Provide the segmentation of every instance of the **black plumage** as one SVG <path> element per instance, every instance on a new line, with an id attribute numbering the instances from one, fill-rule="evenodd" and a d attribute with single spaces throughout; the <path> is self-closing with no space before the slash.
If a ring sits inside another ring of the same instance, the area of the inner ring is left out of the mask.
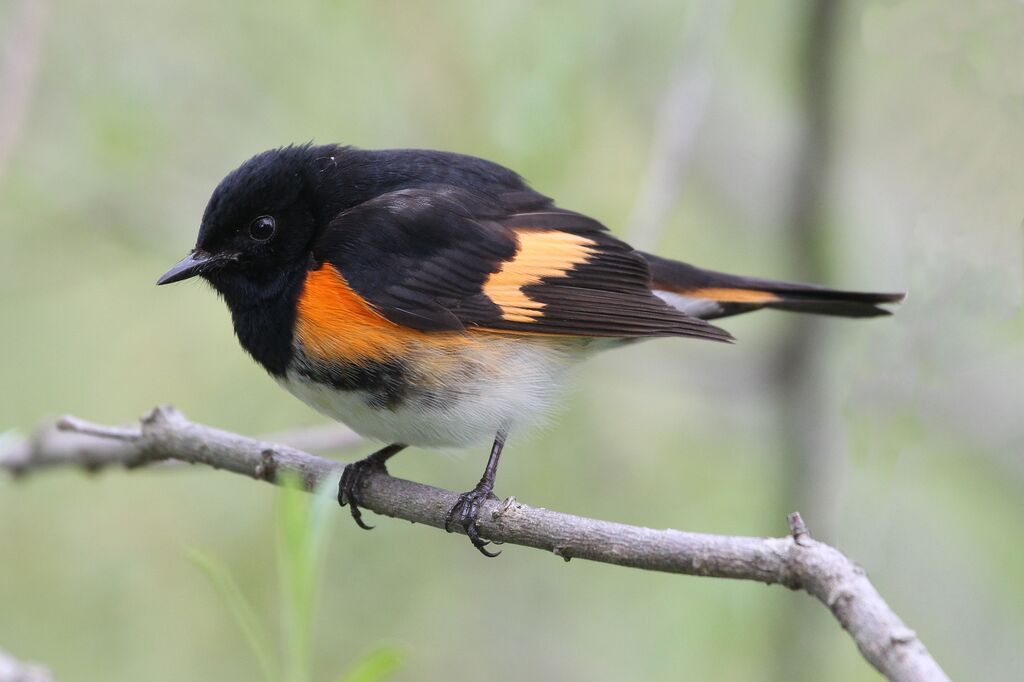
<path id="1" fill-rule="evenodd" d="M 484 475 L 450 510 L 446 525 L 459 522 L 479 550 L 488 554 L 475 526 L 481 503 L 491 494 L 499 457 L 510 429 L 533 422 L 552 407 L 565 368 L 602 344 L 588 340 L 677 336 L 726 341 L 732 336 L 705 320 L 765 307 L 847 316 L 884 315 L 881 304 L 898 302 L 903 295 L 850 292 L 726 275 L 638 252 L 591 218 L 556 206 L 511 170 L 486 160 L 458 154 L 421 150 L 366 151 L 344 146 L 308 144 L 259 153 L 223 178 L 208 203 L 194 250 L 158 280 L 162 284 L 202 275 L 225 298 L 241 345 L 294 395 L 366 436 L 392 444 L 345 470 L 338 496 L 364 528 L 358 506 L 362 473 L 382 470 L 387 459 L 408 445 L 439 447 L 466 445 L 495 438 Z"/>

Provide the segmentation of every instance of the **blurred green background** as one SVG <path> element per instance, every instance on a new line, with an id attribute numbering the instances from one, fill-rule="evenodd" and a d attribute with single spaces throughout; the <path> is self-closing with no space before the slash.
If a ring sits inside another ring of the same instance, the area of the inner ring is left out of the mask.
<path id="1" fill-rule="evenodd" d="M 649 175 L 657 121 L 673 79 L 704 58 L 709 87 L 679 195 L 651 244 L 662 254 L 723 270 L 783 278 L 800 272 L 786 218 L 800 142 L 805 2 L 733 2 L 716 22 L 685 2 L 200 2 L 196 0 L 0 0 L 0 35 L 7 60 L 36 49 L 38 64 L 24 116 L 0 161 L 0 429 L 24 433 L 61 412 L 109 423 L 130 421 L 156 403 L 171 402 L 195 420 L 252 435 L 322 420 L 279 388 L 237 347 L 223 303 L 200 283 L 157 289 L 153 280 L 191 247 L 208 194 L 225 173 L 255 152 L 290 142 L 337 141 L 364 147 L 429 147 L 472 153 L 509 165 L 564 206 L 593 215 L 627 238 Z M 831 465 L 803 487 L 826 492 L 805 515 L 812 532 L 854 557 L 954 679 L 1015 680 L 1024 678 L 1024 334 L 1021 218 L 1024 214 L 1024 4 L 1007 0 L 873 0 L 848 4 L 838 42 L 831 166 L 822 222 L 829 285 L 911 291 L 896 317 L 865 322 L 833 320 L 821 325 L 827 401 L 814 407 L 828 423 Z M 663 575 L 559 559 L 512 546 L 497 561 L 482 560 L 462 537 L 383 518 L 371 534 L 351 525 L 345 511 L 332 524 L 316 618 L 314 673 L 328 680 L 375 646 L 394 645 L 404 656 L 394 680 L 487 679 L 650 680 L 878 679 L 828 613 L 804 595 L 755 584 Z M 59 680 L 256 679 L 259 668 L 227 610 L 185 552 L 192 547 L 227 564 L 268 623 L 280 607 L 273 524 L 276 488 L 198 468 L 183 472 L 48 473 L 0 485 L 0 649 L 49 665 Z M 766 313 L 728 321 L 736 346 L 662 340 L 597 357 L 581 368 L 559 419 L 539 433 L 510 440 L 496 491 L 534 505 L 630 523 L 726 534 L 784 534 L 785 512 L 801 505 L 786 458 L 787 412 L 773 367 L 797 318 Z M 477 481 L 486 454 L 410 451 L 391 467 L 394 474 L 462 491 Z M 40 39 L 18 40 L 28 12 Z"/>

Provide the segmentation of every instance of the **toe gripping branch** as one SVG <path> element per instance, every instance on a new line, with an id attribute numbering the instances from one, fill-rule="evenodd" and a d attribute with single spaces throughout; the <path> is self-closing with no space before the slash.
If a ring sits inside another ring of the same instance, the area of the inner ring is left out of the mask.
<path id="1" fill-rule="evenodd" d="M 349 506 L 352 517 L 359 527 L 366 530 L 370 530 L 374 527 L 363 522 L 361 509 L 362 503 L 360 497 L 365 481 L 366 476 L 371 473 L 382 473 L 387 474 L 386 461 L 405 448 L 404 444 L 392 444 L 362 459 L 347 465 L 343 470 L 339 485 L 338 501 L 341 506 Z"/>
<path id="2" fill-rule="evenodd" d="M 496 497 L 491 493 L 493 484 L 487 485 L 482 481 L 476 488 L 460 495 L 455 505 L 449 510 L 445 522 L 445 528 L 448 532 L 452 532 L 452 524 L 458 521 L 473 545 L 480 553 L 489 558 L 497 557 L 501 552 L 491 552 L 486 549 L 490 542 L 481 538 L 478 531 L 477 522 L 483 504 L 487 499 Z"/>
<path id="3" fill-rule="evenodd" d="M 480 512 L 484 502 L 489 498 L 494 498 L 493 491 L 497 468 L 506 437 L 505 432 L 499 432 L 495 438 L 483 476 L 475 488 L 460 495 L 456 503 L 448 512 L 445 523 L 445 528 L 448 532 L 452 532 L 452 524 L 457 520 L 476 549 L 485 556 L 492 558 L 498 556 L 500 552 L 491 552 L 486 549 L 490 542 L 482 539 L 479 534 L 477 524 Z"/>
<path id="4" fill-rule="evenodd" d="M 475 488 L 460 495 L 457 501 L 447 514 L 444 527 L 448 532 L 452 532 L 453 525 L 457 522 L 469 538 L 474 547 L 483 555 L 492 558 L 498 556 L 501 552 L 491 552 L 486 549 L 490 542 L 480 537 L 477 522 L 484 502 L 494 497 L 493 492 L 497 468 L 505 440 L 505 432 L 499 432 L 495 438 L 483 476 Z M 342 506 L 348 506 L 354 520 L 359 527 L 368 530 L 374 528 L 363 520 L 361 508 L 362 504 L 360 497 L 367 475 L 374 473 L 387 473 L 386 461 L 405 448 L 404 444 L 392 444 L 344 468 L 339 484 L 338 502 Z"/>

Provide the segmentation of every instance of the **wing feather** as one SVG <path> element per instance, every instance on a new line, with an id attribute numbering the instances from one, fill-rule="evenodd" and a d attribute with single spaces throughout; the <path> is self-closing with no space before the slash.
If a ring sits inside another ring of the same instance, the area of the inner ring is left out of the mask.
<path id="1" fill-rule="evenodd" d="M 720 340 L 731 339 L 727 332 L 671 307 L 652 293 L 649 266 L 640 254 L 610 234 L 599 222 L 577 213 L 555 209 L 516 211 L 514 207 L 519 198 L 481 194 L 457 187 L 436 185 L 387 193 L 339 215 L 313 248 L 316 260 L 333 264 L 354 291 L 390 321 L 424 331 L 474 330 L 593 337 L 688 336 Z"/>

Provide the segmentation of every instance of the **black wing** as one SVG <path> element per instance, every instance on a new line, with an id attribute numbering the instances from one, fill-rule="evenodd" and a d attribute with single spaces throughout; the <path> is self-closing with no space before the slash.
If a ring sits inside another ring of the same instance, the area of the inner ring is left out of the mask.
<path id="1" fill-rule="evenodd" d="M 672 308 L 651 293 L 649 268 L 643 257 L 626 244 L 612 237 L 601 224 L 582 215 L 552 207 L 541 195 L 525 192 L 488 195 L 446 185 L 440 185 L 385 193 L 337 216 L 314 247 L 314 257 L 335 267 L 354 290 L 389 321 L 426 332 L 469 329 L 593 337 L 691 336 L 728 341 L 729 333 Z"/>

